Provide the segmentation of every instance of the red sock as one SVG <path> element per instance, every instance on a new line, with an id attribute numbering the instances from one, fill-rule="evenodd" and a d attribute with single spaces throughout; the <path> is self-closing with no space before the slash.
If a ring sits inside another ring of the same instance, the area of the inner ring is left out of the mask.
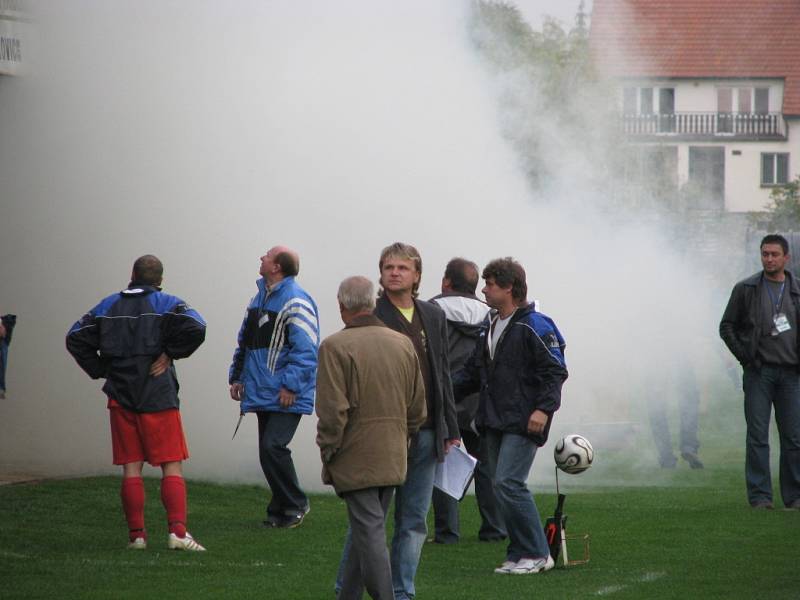
<path id="1" fill-rule="evenodd" d="M 187 508 L 186 489 L 184 479 L 180 476 L 167 476 L 162 479 L 161 484 L 161 496 L 162 502 L 166 510 L 169 529 L 169 533 L 173 533 L 179 537 L 185 537 L 186 533 L 186 520 Z"/>
<path id="2" fill-rule="evenodd" d="M 142 477 L 132 477 L 128 478 L 123 478 L 120 492 L 122 504 L 129 530 L 129 535 L 130 541 L 140 537 L 146 539 L 146 533 L 144 529 L 144 517 L 145 491 Z"/>

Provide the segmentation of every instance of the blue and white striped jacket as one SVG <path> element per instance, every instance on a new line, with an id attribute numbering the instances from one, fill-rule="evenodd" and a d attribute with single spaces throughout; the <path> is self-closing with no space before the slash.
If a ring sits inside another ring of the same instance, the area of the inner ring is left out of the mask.
<path id="1" fill-rule="evenodd" d="M 238 347 L 235 351 L 229 373 L 229 383 L 241 383 L 245 386 L 240 406 L 243 412 L 266 411 L 311 414 L 314 404 L 319 338 L 319 319 L 315 302 L 290 275 L 268 289 L 263 278 L 257 281 L 258 291 L 249 304 L 238 335 Z M 278 401 L 281 386 L 296 394 L 295 403 L 290 407 L 283 409 Z"/>

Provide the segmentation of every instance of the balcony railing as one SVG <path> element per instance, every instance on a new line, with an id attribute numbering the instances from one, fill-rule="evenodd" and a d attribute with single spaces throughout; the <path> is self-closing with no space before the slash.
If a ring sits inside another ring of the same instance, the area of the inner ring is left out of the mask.
<path id="1" fill-rule="evenodd" d="M 762 114 L 703 112 L 677 112 L 665 114 L 623 114 L 623 125 L 625 133 L 631 135 L 678 135 L 701 136 L 734 136 L 752 138 L 785 137 L 785 123 L 781 113 L 766 113 Z"/>

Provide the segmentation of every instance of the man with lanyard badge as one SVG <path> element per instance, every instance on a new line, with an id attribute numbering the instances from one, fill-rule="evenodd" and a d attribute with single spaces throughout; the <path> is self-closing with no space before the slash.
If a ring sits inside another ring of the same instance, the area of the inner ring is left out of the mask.
<path id="1" fill-rule="evenodd" d="M 780 460 L 779 475 L 782 500 L 787 508 L 800 509 L 800 374 L 800 348 L 797 335 L 798 315 L 800 308 L 800 287 L 794 276 L 785 268 L 789 261 L 788 242 L 783 236 L 773 234 L 765 236 L 761 243 L 762 270 L 735 285 L 720 324 L 720 335 L 744 369 L 743 381 L 745 418 L 747 427 L 745 472 L 748 501 L 754 509 L 773 509 L 769 455 L 769 430 L 771 410 L 773 406 L 780 440 Z"/>

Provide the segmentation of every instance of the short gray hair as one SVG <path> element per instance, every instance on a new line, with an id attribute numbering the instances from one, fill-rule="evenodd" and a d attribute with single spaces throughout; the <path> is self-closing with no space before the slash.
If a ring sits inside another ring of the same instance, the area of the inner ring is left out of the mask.
<path id="1" fill-rule="evenodd" d="M 362 276 L 351 276 L 342 281 L 337 292 L 337 299 L 346 310 L 353 312 L 362 312 L 372 311 L 375 307 L 375 291 L 373 283 L 367 278 Z"/>

